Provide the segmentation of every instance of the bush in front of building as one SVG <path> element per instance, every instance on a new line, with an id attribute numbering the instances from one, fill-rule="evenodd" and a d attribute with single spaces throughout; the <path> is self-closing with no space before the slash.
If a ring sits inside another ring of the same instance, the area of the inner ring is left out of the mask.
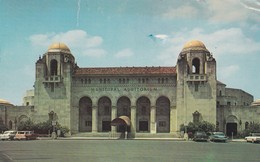
<path id="1" fill-rule="evenodd" d="M 63 136 L 70 131 L 67 127 L 61 126 L 58 122 L 54 129 L 53 128 L 52 121 L 49 120 L 44 122 L 36 123 L 36 124 L 32 121 L 29 119 L 30 120 L 20 122 L 18 126 L 18 130 L 23 131 L 29 130 L 32 131 L 32 130 L 36 133 L 42 135 L 48 135 L 52 133 L 55 129 L 56 134 L 58 129 L 59 131 L 60 129 L 60 136 Z"/>
<path id="2" fill-rule="evenodd" d="M 250 133 L 260 133 L 260 123 L 257 123 L 252 122 L 248 123 L 247 127 L 245 128 L 247 129 L 245 129 L 239 133 L 238 132 L 238 137 L 244 138 L 245 137 L 250 135 Z"/>
<path id="3" fill-rule="evenodd" d="M 203 122 L 190 122 L 186 127 L 186 131 L 191 134 L 191 133 L 193 134 L 197 131 L 203 131 L 207 133 L 207 132 L 211 132 L 215 131 L 215 125 L 206 121 L 201 121 Z M 183 123 L 181 126 L 180 124 L 180 131 L 186 132 L 185 131 L 185 127 Z"/>
<path id="4" fill-rule="evenodd" d="M 20 131 L 29 131 L 34 130 L 35 125 L 34 122 L 29 119 L 30 120 L 22 121 L 21 121 L 18 125 L 17 129 Z"/>

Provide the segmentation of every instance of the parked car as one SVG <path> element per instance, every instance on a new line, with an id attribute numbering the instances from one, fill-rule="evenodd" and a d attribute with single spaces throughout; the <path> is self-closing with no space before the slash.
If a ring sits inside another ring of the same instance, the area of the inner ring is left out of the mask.
<path id="1" fill-rule="evenodd" d="M 199 132 L 195 132 L 193 140 L 196 141 L 207 141 L 208 139 L 208 137 L 206 133 L 202 131 L 197 131 Z"/>
<path id="2" fill-rule="evenodd" d="M 13 140 L 15 135 L 17 131 L 6 131 L 2 134 L 0 134 L 0 139 L 3 140 Z"/>
<path id="3" fill-rule="evenodd" d="M 37 134 L 36 134 L 32 131 L 18 131 L 15 136 L 14 139 L 17 140 L 33 140 L 37 139 Z"/>
<path id="4" fill-rule="evenodd" d="M 255 143 L 260 142 L 260 133 L 250 133 L 250 136 L 245 137 L 245 139 L 248 143 L 249 142 Z"/>
<path id="5" fill-rule="evenodd" d="M 223 132 L 212 132 L 210 136 L 209 135 L 209 140 L 215 142 L 227 142 L 228 138 Z"/>

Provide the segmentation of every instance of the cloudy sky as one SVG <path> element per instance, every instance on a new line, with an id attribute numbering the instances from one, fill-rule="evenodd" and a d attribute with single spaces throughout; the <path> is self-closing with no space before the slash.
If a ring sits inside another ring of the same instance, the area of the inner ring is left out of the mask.
<path id="1" fill-rule="evenodd" d="M 231 88 L 241 89 L 253 95 L 256 99 L 260 99 L 260 0 L 160 0 L 56 0 L 0 0 L 0 76 L 0 97 L 16 105 L 22 105 L 22 98 L 27 90 L 33 88 L 35 76 L 35 61 L 47 51 L 49 45 L 54 42 L 63 42 L 68 45 L 76 59 L 77 63 L 80 67 L 155 66 L 175 66 L 178 55 L 187 41 L 195 39 L 202 41 L 217 60 L 217 79 Z"/>

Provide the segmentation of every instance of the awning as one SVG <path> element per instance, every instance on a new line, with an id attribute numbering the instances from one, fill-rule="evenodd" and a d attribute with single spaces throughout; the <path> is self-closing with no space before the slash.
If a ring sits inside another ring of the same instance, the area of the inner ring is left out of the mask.
<path id="1" fill-rule="evenodd" d="M 130 121 L 129 117 L 125 116 L 121 116 L 117 118 L 116 118 L 111 121 L 111 125 L 113 126 L 124 125 L 130 126 L 131 120 Z"/>

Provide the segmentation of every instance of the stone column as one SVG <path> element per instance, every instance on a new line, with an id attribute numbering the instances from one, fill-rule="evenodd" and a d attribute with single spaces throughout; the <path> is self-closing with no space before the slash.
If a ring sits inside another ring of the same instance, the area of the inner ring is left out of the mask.
<path id="1" fill-rule="evenodd" d="M 171 107 L 170 110 L 170 133 L 176 133 L 178 131 L 177 128 L 177 113 L 175 105 L 174 107 Z"/>
<path id="2" fill-rule="evenodd" d="M 155 106 L 151 106 L 150 121 L 150 131 L 153 135 L 154 134 L 157 132 L 156 127 L 156 107 Z"/>
<path id="3" fill-rule="evenodd" d="M 131 109 L 131 138 L 135 138 L 136 130 L 136 106 L 132 106 Z"/>
<path id="4" fill-rule="evenodd" d="M 97 106 L 93 106 L 92 109 L 92 133 L 97 133 L 98 131 L 98 109 L 97 111 L 98 107 Z"/>
<path id="5" fill-rule="evenodd" d="M 117 116 L 117 107 L 116 106 L 112 106 L 111 109 L 111 121 L 115 119 Z M 116 126 L 111 126 L 111 131 L 112 133 L 116 133 Z"/>

